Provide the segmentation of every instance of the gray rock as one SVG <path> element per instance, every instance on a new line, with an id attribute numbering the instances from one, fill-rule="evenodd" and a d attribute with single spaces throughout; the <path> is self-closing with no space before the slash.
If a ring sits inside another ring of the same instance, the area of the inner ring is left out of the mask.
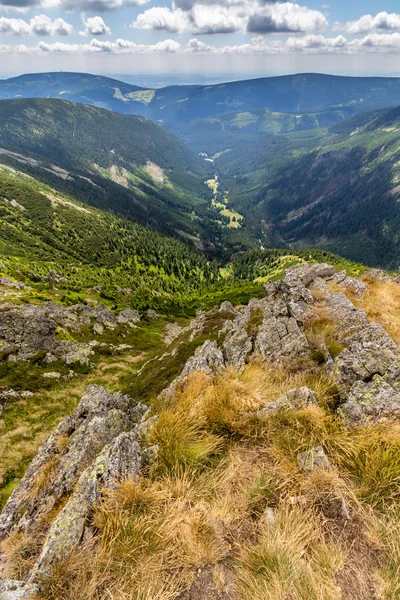
<path id="1" fill-rule="evenodd" d="M 4 388 L 0 389 L 0 417 L 10 399 L 17 399 L 23 396 L 22 395 L 22 394 L 12 389 L 9 389 Z"/>
<path id="2" fill-rule="evenodd" d="M 232 325 L 231 331 L 226 338 L 223 344 L 224 355 L 228 364 L 239 366 L 244 366 L 253 350 L 253 342 L 251 337 L 248 333 L 245 325 L 237 329 Z"/>
<path id="3" fill-rule="evenodd" d="M 134 432 L 120 434 L 111 444 L 107 445 L 96 459 L 93 465 L 85 470 L 80 477 L 76 489 L 65 506 L 56 518 L 50 529 L 41 554 L 31 576 L 33 581 L 48 575 L 54 563 L 62 557 L 67 556 L 72 549 L 80 544 L 85 537 L 85 529 L 89 526 L 90 515 L 94 507 L 100 502 L 102 490 L 106 488 L 114 487 L 119 480 L 124 477 L 138 478 L 142 463 L 142 454 Z"/>
<path id="4" fill-rule="evenodd" d="M 228 301 L 224 301 L 219 308 L 219 312 L 233 314 L 231 315 L 236 315 L 237 312 L 232 304 Z"/>
<path id="5" fill-rule="evenodd" d="M 325 263 L 321 263 L 311 264 L 305 263 L 287 269 L 286 274 L 289 275 L 294 274 L 300 279 L 304 286 L 308 287 L 316 278 L 328 279 L 335 276 L 335 271 L 334 267 Z"/>
<path id="6" fill-rule="evenodd" d="M 28 286 L 21 282 L 17 282 L 5 277 L 0 277 L 0 285 L 9 288 L 11 288 L 19 290 L 32 290 L 32 288 Z"/>
<path id="7" fill-rule="evenodd" d="M 298 455 L 297 459 L 299 468 L 304 472 L 308 473 L 319 470 L 331 470 L 332 466 L 322 446 L 318 446 Z"/>
<path id="8" fill-rule="evenodd" d="M 63 341 L 59 343 L 56 350 L 59 354 L 61 358 L 67 366 L 71 366 L 77 364 L 91 366 L 91 358 L 94 354 L 94 352 L 91 343 L 77 343 L 67 340 L 69 341 Z"/>
<path id="9" fill-rule="evenodd" d="M 14 354 L 17 360 L 25 361 L 42 351 L 51 349 L 54 343 L 56 328 L 56 323 L 48 317 L 40 307 L 25 305 L 20 308 L 16 307 L 8 311 L 0 312 L 0 351 Z"/>
<path id="10" fill-rule="evenodd" d="M 126 309 L 122 311 L 118 314 L 117 321 L 120 324 L 126 324 L 131 326 L 135 325 L 139 323 L 141 319 L 140 317 L 140 313 L 136 310 L 130 309 Z"/>
<path id="11" fill-rule="evenodd" d="M 347 277 L 338 283 L 338 287 L 344 290 L 353 292 L 356 297 L 360 297 L 368 290 L 367 286 L 364 282 L 359 279 L 352 277 Z"/>
<path id="12" fill-rule="evenodd" d="M 317 277 L 312 281 L 310 285 L 310 289 L 312 292 L 316 292 L 321 298 L 325 298 L 330 295 L 330 291 L 327 284 L 325 280 L 319 277 Z"/>
<path id="13" fill-rule="evenodd" d="M 9 580 L 0 582 L 0 600 L 34 600 L 38 591 L 39 591 L 37 586 L 33 584 L 29 584 L 25 582 L 17 581 L 13 580 Z"/>
<path id="14" fill-rule="evenodd" d="M 92 311 L 90 313 L 96 320 L 97 322 L 102 324 L 105 328 L 110 329 L 114 329 L 117 323 L 117 319 L 115 315 L 111 313 L 108 309 L 104 304 L 100 304 Z"/>
<path id="15" fill-rule="evenodd" d="M 160 316 L 155 310 L 151 309 L 148 309 L 146 313 L 147 318 L 151 319 L 155 319 L 160 318 Z"/>
<path id="16" fill-rule="evenodd" d="M 262 358 L 274 361 L 282 358 L 293 357 L 297 357 L 301 358 L 310 353 L 310 346 L 304 334 L 294 318 L 280 317 L 282 318 L 272 317 L 263 322 L 259 329 L 255 342 L 255 350 Z"/>
<path id="17" fill-rule="evenodd" d="M 346 270 L 343 270 L 339 272 L 334 274 L 329 280 L 334 283 L 338 284 L 344 280 L 347 276 Z"/>
<path id="18" fill-rule="evenodd" d="M 366 382 L 371 381 L 375 375 L 385 375 L 389 370 L 393 363 L 398 359 L 399 349 L 393 340 L 382 327 L 376 324 L 368 324 L 362 331 L 356 334 L 348 340 L 348 348 L 343 351 L 335 360 L 335 364 L 334 375 L 339 385 L 343 399 L 347 400 L 347 395 L 354 383 L 360 380 Z"/>
<path id="19" fill-rule="evenodd" d="M 181 377 L 183 378 L 187 377 L 190 373 L 197 371 L 203 371 L 210 374 L 215 374 L 221 371 L 225 365 L 224 357 L 216 342 L 206 341 L 201 347 L 197 348 L 194 355 L 187 362 L 182 372 Z"/>
<path id="20" fill-rule="evenodd" d="M 304 386 L 302 387 L 293 389 L 285 393 L 275 401 L 264 406 L 258 413 L 259 416 L 267 415 L 280 410 L 299 410 L 309 405 L 318 406 L 318 402 L 314 392 Z"/>
<path id="21" fill-rule="evenodd" d="M 96 335 L 103 335 L 104 331 L 104 326 L 100 323 L 95 323 L 93 326 L 93 334 Z"/>
<path id="22" fill-rule="evenodd" d="M 291 317 L 292 317 L 302 324 L 308 321 L 312 315 L 312 309 L 314 302 L 312 295 L 308 289 L 294 270 L 288 270 L 286 275 L 281 284 L 282 296 L 286 303 Z"/>
<path id="23" fill-rule="evenodd" d="M 344 417 L 346 424 L 351 426 L 381 421 L 389 417 L 400 417 L 400 390 L 396 390 L 390 385 L 380 376 L 375 376 L 371 382 L 357 381 L 352 387 L 348 395 L 348 399 L 340 408 L 338 412 Z"/>
<path id="24" fill-rule="evenodd" d="M 325 301 L 325 305 L 328 318 L 339 325 L 338 330 L 341 339 L 345 340 L 370 324 L 364 311 L 355 307 L 347 297 L 343 293 L 339 292 L 328 296 Z"/>
<path id="25" fill-rule="evenodd" d="M 11 531 L 25 529 L 44 517 L 52 510 L 59 499 L 71 493 L 83 470 L 90 465 L 103 448 L 123 432 L 132 430 L 148 409 L 145 406 L 134 402 L 131 398 L 120 393 L 112 394 L 105 388 L 94 385 L 90 385 L 74 413 L 62 422 L 42 445 L 23 478 L 9 499 L 0 516 L 0 540 Z M 50 475 L 41 488 L 37 489 L 38 476 L 51 465 Z"/>
<path id="26" fill-rule="evenodd" d="M 211 375 L 215 375 L 221 372 L 225 366 L 224 357 L 216 342 L 207 341 L 203 345 L 197 348 L 193 356 L 187 361 L 181 374 L 165 389 L 161 392 L 160 396 L 170 396 L 175 392 L 180 382 L 181 382 L 193 372 L 204 372 Z"/>
<path id="27" fill-rule="evenodd" d="M 58 372 L 46 372 L 48 373 L 43 373 L 43 377 L 46 379 L 54 380 L 58 380 L 61 379 L 61 374 Z"/>
<path id="28" fill-rule="evenodd" d="M 380 269 L 374 269 L 372 270 L 367 272 L 364 276 L 367 280 L 380 282 L 385 283 L 397 283 L 396 280 L 384 271 Z"/>

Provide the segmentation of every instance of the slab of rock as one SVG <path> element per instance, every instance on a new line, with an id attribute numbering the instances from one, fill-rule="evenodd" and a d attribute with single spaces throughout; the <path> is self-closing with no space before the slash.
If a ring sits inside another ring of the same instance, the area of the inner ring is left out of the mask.
<path id="1" fill-rule="evenodd" d="M 93 465 L 85 470 L 80 477 L 75 490 L 66 505 L 56 518 L 51 527 L 37 563 L 34 568 L 31 577 L 33 581 L 49 574 L 54 563 L 66 556 L 85 539 L 85 531 L 89 525 L 90 514 L 101 499 L 101 493 L 104 488 L 114 487 L 119 480 L 125 477 L 138 478 L 142 464 L 142 455 L 136 433 L 131 432 L 121 434 L 98 455 Z"/>
<path id="2" fill-rule="evenodd" d="M 318 402 L 314 392 L 304 386 L 293 389 L 285 393 L 276 400 L 268 404 L 258 411 L 259 416 L 267 415 L 280 410 L 299 410 L 309 405 L 318 406 Z"/>
<path id="3" fill-rule="evenodd" d="M 326 298 L 325 305 L 328 318 L 338 325 L 338 332 L 341 339 L 344 340 L 369 325 L 368 319 L 364 311 L 355 307 L 352 303 L 343 293 L 339 292 L 331 295 Z"/>
<path id="4" fill-rule="evenodd" d="M 384 376 L 399 357 L 399 349 L 394 341 L 380 325 L 376 324 L 368 324 L 363 330 L 347 340 L 348 346 L 335 360 L 334 376 L 339 385 L 342 397 L 347 400 L 347 395 L 353 385 L 360 380 L 364 382 L 371 381 L 375 375 Z"/>
<path id="5" fill-rule="evenodd" d="M 372 381 L 368 382 L 358 381 L 353 385 L 348 395 L 347 400 L 339 409 L 338 411 L 343 417 L 347 425 L 351 426 L 367 424 L 373 422 L 378 422 L 386 419 L 400 416 L 400 389 L 395 389 L 380 376 L 375 376 Z"/>
<path id="6" fill-rule="evenodd" d="M 332 466 L 322 446 L 318 446 L 298 455 L 297 459 L 299 468 L 304 472 L 308 473 L 319 470 L 331 470 Z"/>
<path id="7" fill-rule="evenodd" d="M 62 497 L 70 494 L 84 469 L 90 465 L 103 448 L 123 432 L 133 430 L 137 423 L 147 411 L 147 407 L 135 402 L 131 398 L 120 393 L 111 394 L 105 387 L 90 385 L 74 413 L 65 419 L 42 445 L 23 478 L 9 499 L 0 516 L 0 539 L 12 531 L 29 527 L 48 514 Z M 37 488 L 38 477 L 46 470 L 50 472 L 42 487 Z"/>

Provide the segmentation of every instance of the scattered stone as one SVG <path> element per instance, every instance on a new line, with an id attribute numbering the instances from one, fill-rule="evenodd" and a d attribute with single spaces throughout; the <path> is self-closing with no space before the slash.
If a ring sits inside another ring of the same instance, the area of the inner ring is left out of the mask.
<path id="1" fill-rule="evenodd" d="M 281 396 L 275 401 L 268 404 L 258 411 L 259 416 L 267 415 L 280 410 L 299 410 L 309 405 L 318 406 L 318 401 L 313 391 L 308 388 L 303 386 L 298 388 L 292 389 Z"/>
<path id="2" fill-rule="evenodd" d="M 117 322 L 120 324 L 127 324 L 131 326 L 133 326 L 139 323 L 141 319 L 140 317 L 140 313 L 136 310 L 130 309 L 126 309 L 119 313 L 119 314 L 117 318 Z"/>
<path id="3" fill-rule="evenodd" d="M 308 473 L 319 470 L 331 470 L 332 466 L 322 446 L 318 446 L 314 448 L 298 455 L 297 460 L 299 468 L 304 472 Z"/>
<path id="4" fill-rule="evenodd" d="M 43 377 L 46 379 L 58 380 L 61 379 L 61 374 L 58 372 L 48 372 L 43 374 Z"/>
<path id="5" fill-rule="evenodd" d="M 94 335 L 99 335 L 99 336 L 103 335 L 104 331 L 104 326 L 100 323 L 95 323 L 92 330 Z"/>
<path id="6" fill-rule="evenodd" d="M 146 313 L 147 318 L 151 319 L 155 319 L 160 318 L 160 316 L 155 310 L 151 309 L 148 309 Z"/>

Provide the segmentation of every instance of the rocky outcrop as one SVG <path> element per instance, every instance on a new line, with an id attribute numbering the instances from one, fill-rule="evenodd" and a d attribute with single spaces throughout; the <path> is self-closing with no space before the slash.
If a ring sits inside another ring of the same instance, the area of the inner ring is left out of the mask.
<path id="1" fill-rule="evenodd" d="M 118 480 L 124 477 L 138 478 L 140 470 L 144 463 L 136 432 L 132 431 L 118 435 L 112 443 L 104 447 L 103 451 L 98 455 L 93 464 L 82 473 L 71 497 L 66 505 L 58 515 L 52 525 L 45 541 L 43 550 L 33 571 L 31 578 L 44 577 L 49 574 L 55 561 L 67 556 L 73 548 L 78 546 L 91 532 L 89 521 L 90 515 L 94 507 L 99 503 L 103 489 L 113 487 Z"/>
<path id="2" fill-rule="evenodd" d="M 102 456 L 105 477 L 108 472 L 106 483 L 109 483 L 117 465 L 124 465 L 123 458 L 117 456 L 123 437 L 116 446 L 115 440 L 125 432 L 135 437 L 135 428 L 147 411 L 147 407 L 135 402 L 130 397 L 120 393 L 112 394 L 105 388 L 91 384 L 82 398 L 75 412 L 64 420 L 43 444 L 34 460 L 30 465 L 23 479 L 14 491 L 0 516 L 0 539 L 14 531 L 33 527 L 36 523 L 43 522 L 63 498 L 69 497 L 83 473 L 94 464 L 98 456 Z M 134 438 L 129 438 L 133 444 Z"/>
<path id="3" fill-rule="evenodd" d="M 0 312 L 0 352 L 7 354 L 9 361 L 26 361 L 45 351 L 56 360 L 60 359 L 68 365 L 78 364 L 90 365 L 90 358 L 93 354 L 93 344 L 73 341 L 74 332 L 79 332 L 82 328 L 92 325 L 93 336 L 102 336 L 105 330 L 114 330 L 118 327 L 123 328 L 134 328 L 140 321 L 140 314 L 134 309 L 125 309 L 117 315 L 110 312 L 106 306 L 101 304 L 97 306 L 79 305 L 64 307 L 53 302 L 47 302 L 42 305 L 12 305 L 3 306 Z"/>
<path id="4" fill-rule="evenodd" d="M 42 549 L 29 578 L 29 583 L 8 581 L 0 584 L 0 598 L 15 600 L 30 598 L 35 589 L 35 585 L 48 575 L 53 565 L 92 535 L 91 516 L 94 508 L 100 501 L 105 488 L 112 488 L 123 478 L 138 479 L 141 469 L 158 455 L 155 447 L 146 448 L 145 437 L 155 422 L 155 418 L 147 419 L 147 407 L 120 393 L 111 394 L 107 389 L 96 385 L 90 385 L 74 413 L 65 419 L 42 445 L 36 457 L 29 467 L 23 479 L 11 496 L 0 517 L 0 540 L 10 533 L 17 531 L 27 531 L 36 536 L 38 528 L 45 537 Z"/>

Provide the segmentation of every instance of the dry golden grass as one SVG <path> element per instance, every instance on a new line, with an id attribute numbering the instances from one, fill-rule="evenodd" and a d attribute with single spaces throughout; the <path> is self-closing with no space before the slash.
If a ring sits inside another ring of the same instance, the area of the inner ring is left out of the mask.
<path id="1" fill-rule="evenodd" d="M 382 514 L 391 514 L 397 505 L 400 480 L 400 427 L 390 422 L 365 429 L 347 431 L 329 409 L 333 390 L 331 381 L 316 370 L 311 373 L 291 373 L 264 363 L 252 363 L 241 372 L 228 370 L 216 380 L 203 373 L 192 374 L 173 397 L 157 403 L 158 420 L 148 441 L 159 445 L 159 461 L 139 483 L 129 480 L 121 482 L 116 490 L 108 490 L 93 519 L 99 542 L 73 554 L 55 568 L 40 594 L 43 600 L 177 600 L 180 594 L 191 587 L 198 569 L 208 569 L 220 590 L 236 600 L 365 600 L 365 581 L 374 579 L 371 564 L 377 571 L 375 579 L 388 591 L 385 600 L 398 598 L 393 576 L 400 563 L 400 543 L 390 538 L 399 532 L 398 512 L 389 520 L 383 520 Z M 305 384 L 316 392 L 320 407 L 311 406 L 295 411 L 286 410 L 264 417 L 257 417 L 254 413 L 284 392 Z M 359 525 L 344 538 L 330 535 L 336 524 L 325 508 L 338 499 L 344 501 Z M 323 445 L 333 469 L 304 474 L 299 470 L 297 454 L 318 445 Z M 368 530 L 384 554 L 379 573 L 377 560 L 360 565 L 357 536 Z"/>
<path id="2" fill-rule="evenodd" d="M 365 281 L 368 285 L 368 291 L 360 298 L 350 297 L 354 304 L 364 310 L 370 320 L 379 323 L 392 336 L 396 343 L 400 345 L 400 285 L 395 283 L 371 281 L 365 278 Z"/>
<path id="3" fill-rule="evenodd" d="M 27 577 L 34 564 L 43 540 L 43 534 L 38 531 L 33 532 L 31 531 L 16 531 L 11 534 L 0 543 L 0 552 L 2 559 L 2 577 L 9 579 L 22 580 Z"/>

